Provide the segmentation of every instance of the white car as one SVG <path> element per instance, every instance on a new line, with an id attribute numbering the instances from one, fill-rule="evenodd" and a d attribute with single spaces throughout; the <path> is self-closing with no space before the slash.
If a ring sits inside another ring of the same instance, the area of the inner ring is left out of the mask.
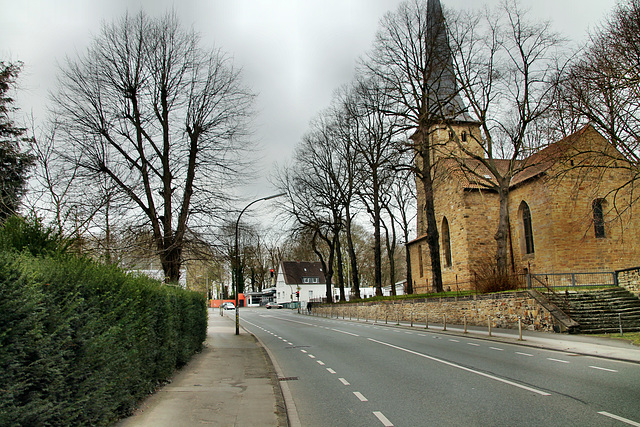
<path id="1" fill-rule="evenodd" d="M 222 308 L 226 310 L 231 310 L 235 309 L 235 307 L 234 303 L 230 302 L 225 302 L 224 304 L 223 302 Z"/>
<path id="2" fill-rule="evenodd" d="M 282 305 L 274 302 L 269 302 L 266 304 L 266 308 L 269 309 L 274 308 L 278 309 L 282 309 L 283 307 Z"/>

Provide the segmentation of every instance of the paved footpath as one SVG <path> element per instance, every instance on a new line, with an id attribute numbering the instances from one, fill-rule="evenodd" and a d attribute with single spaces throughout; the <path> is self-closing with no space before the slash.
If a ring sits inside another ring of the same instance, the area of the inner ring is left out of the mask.
<path id="1" fill-rule="evenodd" d="M 288 426 L 285 406 L 277 376 L 266 352 L 253 336 L 244 330 L 240 329 L 240 335 L 235 335 L 235 322 L 227 316 L 222 317 L 217 310 L 209 309 L 209 318 L 206 345 L 202 352 L 195 355 L 189 363 L 175 374 L 171 382 L 144 401 L 134 415 L 121 421 L 118 425 L 122 427 L 143 426 L 161 427 L 214 425 L 219 426 Z"/>

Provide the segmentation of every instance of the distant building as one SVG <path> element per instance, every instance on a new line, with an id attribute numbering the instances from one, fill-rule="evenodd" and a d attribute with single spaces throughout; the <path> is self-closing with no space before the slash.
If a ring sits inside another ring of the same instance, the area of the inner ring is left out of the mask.
<path id="1" fill-rule="evenodd" d="M 276 280 L 276 302 L 281 303 L 300 301 L 304 303 L 321 298 L 326 297 L 326 279 L 320 262 L 294 261 L 281 261 Z M 297 293 L 299 291 L 299 300 Z"/>

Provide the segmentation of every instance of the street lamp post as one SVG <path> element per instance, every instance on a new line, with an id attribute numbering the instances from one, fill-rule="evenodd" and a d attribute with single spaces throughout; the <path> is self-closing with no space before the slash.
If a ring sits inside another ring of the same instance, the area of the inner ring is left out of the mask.
<path id="1" fill-rule="evenodd" d="M 278 194 L 269 196 L 254 200 L 246 206 L 243 209 L 238 216 L 235 226 L 235 275 L 236 273 L 235 282 L 235 292 L 236 322 L 235 334 L 239 335 L 239 285 L 242 277 L 240 268 L 239 249 L 239 225 L 241 217 L 248 208 L 257 202 L 264 201 L 283 196 L 287 193 L 280 193 Z"/>

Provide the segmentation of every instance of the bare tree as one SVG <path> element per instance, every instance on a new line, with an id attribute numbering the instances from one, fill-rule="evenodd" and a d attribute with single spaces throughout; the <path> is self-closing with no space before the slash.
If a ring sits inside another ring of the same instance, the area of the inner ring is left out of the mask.
<path id="1" fill-rule="evenodd" d="M 211 224 L 226 196 L 224 190 L 245 170 L 239 154 L 248 131 L 248 120 L 252 113 L 253 95 L 242 85 L 239 71 L 232 66 L 230 58 L 219 50 L 205 51 L 199 47 L 199 37 L 195 32 L 182 30 L 174 13 L 155 20 L 142 13 L 132 18 L 128 16 L 113 24 L 106 24 L 85 55 L 76 60 L 68 60 L 60 78 L 58 92 L 52 97 L 71 159 L 78 160 L 85 178 L 105 176 L 128 201 L 128 213 L 123 219 L 150 226 L 165 276 L 171 281 L 178 280 L 184 245 L 188 226 Z"/>
<path id="2" fill-rule="evenodd" d="M 456 159 L 470 181 L 482 188 L 497 192 L 499 200 L 499 218 L 495 235 L 497 272 L 507 274 L 508 260 L 509 192 L 513 176 L 534 165 L 532 161 L 521 161 L 536 149 L 539 143 L 534 123 L 549 113 L 552 106 L 553 77 L 556 66 L 557 50 L 562 44 L 561 38 L 551 30 L 549 23 L 533 23 L 527 20 L 526 15 L 515 1 L 507 1 L 499 9 L 467 14 L 449 19 L 450 38 L 452 45 L 455 71 L 461 87 L 464 100 L 477 120 L 470 124 L 468 134 L 477 144 L 471 145 L 462 141 L 460 134 L 456 134 L 454 139 L 462 155 L 456 155 Z M 481 132 L 474 132 L 472 127 L 479 127 Z"/>
<path id="3" fill-rule="evenodd" d="M 438 233 L 433 192 L 435 140 L 430 137 L 436 126 L 447 120 L 464 121 L 471 120 L 465 113 L 464 106 L 458 94 L 440 2 L 436 1 L 411 0 L 401 4 L 396 12 L 388 13 L 382 20 L 371 54 L 362 64 L 365 73 L 377 77 L 387 94 L 393 101 L 393 108 L 385 112 L 400 117 L 406 130 L 413 132 L 411 148 L 415 154 L 417 160 L 407 165 L 419 181 L 424 195 L 424 206 L 419 207 L 426 219 L 426 232 L 430 255 L 433 286 L 437 292 L 442 292 L 442 276 Z"/>
<path id="4" fill-rule="evenodd" d="M 376 295 L 382 295 L 382 246 L 381 231 L 383 227 L 382 212 L 387 208 L 391 186 L 396 177 L 396 168 L 399 162 L 401 150 L 398 149 L 397 133 L 399 128 L 397 116 L 386 114 L 391 108 L 392 101 L 376 77 L 366 80 L 361 80 L 356 83 L 349 99 L 344 105 L 346 114 L 353 118 L 352 123 L 353 129 L 352 136 L 356 162 L 361 176 L 357 191 L 358 195 L 370 217 L 373 226 L 374 240 L 374 258 Z"/>
<path id="5" fill-rule="evenodd" d="M 640 0 L 628 0 L 618 4 L 612 15 L 591 35 L 588 43 L 573 59 L 569 66 L 558 71 L 558 75 L 554 114 L 554 128 L 560 136 L 564 136 L 589 123 L 604 135 L 618 150 L 603 150 L 596 146 L 589 152 L 583 149 L 577 156 L 587 160 L 597 156 L 602 160 L 602 164 L 613 165 L 628 176 L 628 180 L 620 187 L 612 191 L 617 194 L 625 188 L 632 194 L 640 176 L 640 68 Z M 624 204 L 637 202 L 637 196 L 631 196 Z M 621 161 L 619 153 L 623 154 L 627 161 Z M 575 167 L 583 167 L 581 162 Z"/>
<path id="6" fill-rule="evenodd" d="M 295 220 L 295 227 L 311 235 L 311 246 L 323 265 L 326 281 L 326 295 L 328 303 L 332 301 L 331 284 L 334 273 L 334 262 L 337 267 L 338 283 L 340 287 L 340 300 L 346 300 L 342 267 L 342 259 L 339 240 L 344 221 L 344 210 L 340 200 L 340 192 L 336 184 L 339 175 L 340 162 L 336 162 L 336 153 L 332 145 L 334 141 L 329 136 L 329 128 L 324 116 L 320 115 L 314 123 L 311 131 L 307 133 L 296 149 L 294 164 L 290 167 L 283 169 L 275 179 L 278 189 L 287 194 L 287 201 L 283 205 L 286 215 Z M 326 254 L 318 244 L 320 240 L 327 248 Z"/>

